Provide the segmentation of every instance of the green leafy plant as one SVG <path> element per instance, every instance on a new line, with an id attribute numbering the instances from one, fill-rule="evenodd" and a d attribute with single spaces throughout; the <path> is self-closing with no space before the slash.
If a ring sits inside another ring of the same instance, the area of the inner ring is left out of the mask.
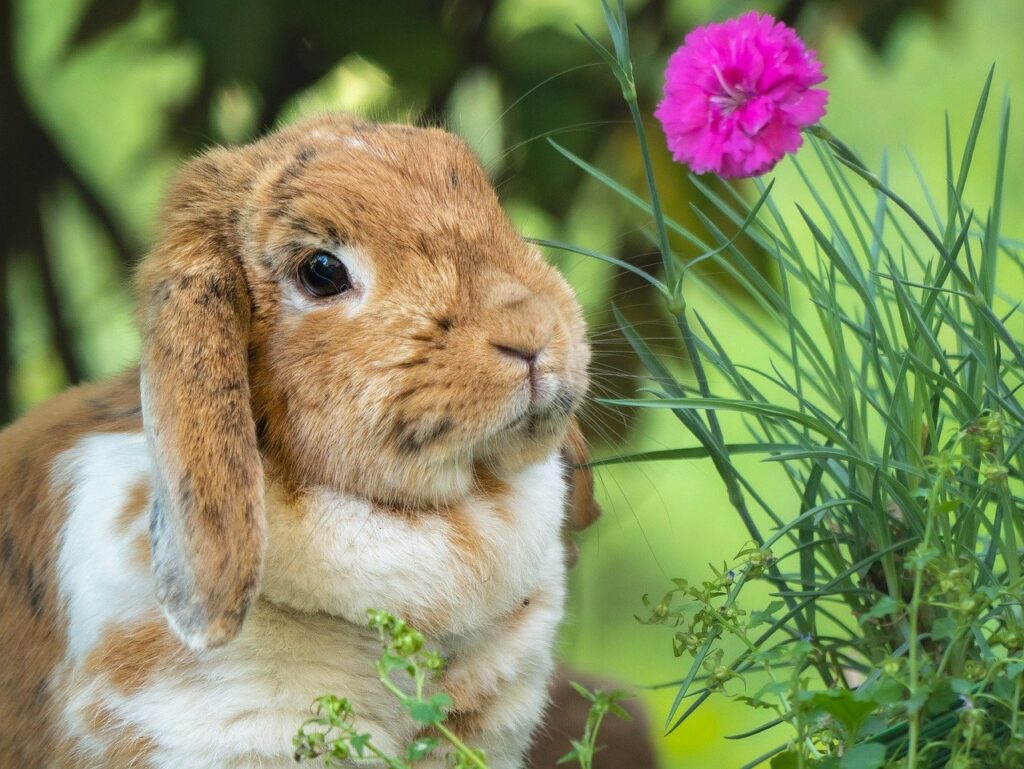
<path id="1" fill-rule="evenodd" d="M 594 755 L 601 749 L 596 743 L 598 732 L 606 715 L 610 713 L 624 720 L 630 720 L 629 714 L 618 703 L 627 697 L 626 693 L 619 691 L 606 692 L 600 689 L 592 691 L 573 681 L 569 683 L 579 695 L 591 703 L 583 734 L 579 740 L 571 740 L 572 749 L 565 755 L 559 759 L 558 764 L 576 761 L 582 769 L 592 769 Z"/>
<path id="2" fill-rule="evenodd" d="M 439 678 L 445 667 L 445 660 L 436 651 L 424 648 L 424 636 L 402 620 L 384 611 L 372 609 L 367 612 L 369 627 L 377 631 L 383 649 L 376 666 L 381 685 L 401 703 L 413 721 L 421 725 L 421 734 L 408 744 L 402 756 L 388 754 L 376 744 L 371 733 L 361 731 L 356 724 L 356 712 L 348 699 L 332 695 L 321 696 L 312 705 L 313 716 L 302 724 L 293 740 L 295 761 L 321 759 L 327 767 L 347 767 L 354 760 L 374 760 L 390 769 L 411 769 L 415 764 L 433 753 L 445 742 L 451 746 L 450 763 L 456 769 L 488 769 L 485 752 L 468 746 L 444 723 L 453 700 L 441 690 L 429 693 L 429 683 Z M 571 740 L 572 748 L 558 763 L 576 760 L 582 769 L 591 769 L 594 754 L 599 750 L 596 741 L 601 722 L 609 712 L 627 720 L 630 715 L 617 704 L 627 696 L 622 692 L 591 691 L 572 681 L 573 689 L 591 703 L 583 735 L 580 740 Z M 391 679 L 396 674 L 404 674 L 412 684 L 411 693 Z"/>
<path id="3" fill-rule="evenodd" d="M 729 697 L 773 715 L 750 735 L 788 725 L 790 733 L 776 749 L 746 764 L 851 769 L 1024 766 L 1021 711 L 1024 656 L 1021 550 L 1024 531 L 1024 337 L 1018 298 L 999 290 L 1005 270 L 1024 271 L 1020 242 L 1002 236 L 1002 196 L 1009 128 L 1009 104 L 1004 104 L 996 132 L 996 182 L 986 209 L 975 209 L 964 196 L 989 99 L 990 71 L 958 162 L 947 122 L 945 183 L 936 196 L 918 172 L 924 206 L 920 211 L 889 185 L 886 162 L 875 173 L 822 125 L 811 129 L 810 154 L 818 169 L 792 159 L 813 206 L 787 211 L 760 180 L 753 202 L 736 186 L 713 187 L 702 178 L 691 178 L 704 200 L 693 208 L 709 235 L 700 236 L 663 212 L 649 161 L 646 200 L 556 143 L 555 149 L 653 220 L 648 236 L 661 255 L 660 274 L 628 266 L 659 291 L 693 375 L 686 379 L 619 312 L 616 319 L 652 382 L 637 398 L 606 401 L 612 406 L 669 412 L 696 441 L 694 446 L 608 458 L 595 463 L 710 459 L 751 541 L 732 566 L 725 564 L 699 587 L 680 581 L 658 602 L 645 598 L 646 622 L 674 627 L 673 652 L 690 659 L 665 725 L 674 730 L 713 695 Z M 727 308 L 747 331 L 741 342 L 717 337 L 711 324 L 685 299 L 690 286 L 702 280 L 692 265 L 710 260 L 746 290 L 752 304 L 733 303 Z M 614 50 L 587 36 L 622 86 L 647 161 L 645 128 L 637 103 L 623 7 L 603 2 Z M 741 457 L 755 454 L 779 467 L 776 481 L 789 487 L 789 504 L 769 503 L 767 490 L 748 480 Z M 740 232 L 771 258 L 776 275 L 766 278 L 736 244 Z M 743 590 L 757 580 L 770 586 L 769 603 L 745 606 Z M 671 248 L 670 232 L 693 247 L 698 255 L 685 261 Z M 704 209 L 734 224 L 735 233 L 724 232 Z M 616 258 L 586 250 L 589 255 L 619 264 Z M 547 244 L 583 253 L 569 244 Z"/>
<path id="4" fill-rule="evenodd" d="M 314 716 L 303 724 L 293 740 L 296 760 L 323 758 L 327 766 L 345 767 L 351 759 L 377 758 L 390 769 L 407 769 L 436 750 L 444 739 L 453 749 L 454 766 L 458 769 L 487 769 L 484 752 L 466 746 L 444 723 L 447 711 L 452 705 L 452 699 L 444 692 L 427 693 L 428 683 L 438 677 L 445 667 L 444 659 L 435 651 L 424 648 L 424 636 L 402 620 L 386 612 L 373 609 L 368 611 L 369 627 L 378 632 L 384 650 L 376 664 L 381 685 L 395 697 L 408 712 L 411 719 L 421 725 L 423 733 L 410 743 L 402 757 L 387 754 L 374 744 L 372 734 L 359 731 L 355 723 L 355 712 L 349 700 L 332 695 L 321 696 L 313 705 Z M 391 679 L 396 672 L 404 673 L 414 684 L 409 694 Z"/>

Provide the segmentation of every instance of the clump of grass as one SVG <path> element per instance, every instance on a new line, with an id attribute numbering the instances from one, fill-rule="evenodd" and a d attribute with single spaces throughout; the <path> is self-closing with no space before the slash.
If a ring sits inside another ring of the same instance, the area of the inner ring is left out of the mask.
<path id="1" fill-rule="evenodd" d="M 639 398 L 607 402 L 615 406 L 666 411 L 698 445 L 603 462 L 710 459 L 752 541 L 733 565 L 725 565 L 700 587 L 678 582 L 660 601 L 646 600 L 647 622 L 674 626 L 674 654 L 689 659 L 665 726 L 674 730 L 713 695 L 731 697 L 772 715 L 755 733 L 788 726 L 778 748 L 746 765 L 856 769 L 944 767 L 1018 767 L 1024 765 L 1021 710 L 1024 642 L 1021 549 L 1024 531 L 1024 336 L 1018 298 L 999 291 L 1002 274 L 1024 270 L 1019 244 L 1000 235 L 1010 106 L 1005 103 L 998 121 L 995 186 L 982 209 L 964 197 L 989 100 L 990 72 L 958 160 L 946 125 L 946 183 L 935 195 L 921 179 L 926 208 L 919 211 L 888 184 L 885 163 L 876 173 L 821 125 L 812 130 L 809 153 L 827 182 L 817 185 L 802 161 L 793 160 L 814 205 L 786 210 L 761 181 L 753 203 L 732 185 L 720 188 L 692 178 L 705 199 L 694 209 L 709 235 L 702 237 L 668 217 L 659 203 L 633 80 L 624 10 L 603 1 L 614 50 L 587 36 L 618 78 L 634 119 L 646 168 L 648 196 L 644 199 L 557 144 L 558 151 L 654 220 L 649 236 L 662 255 L 658 275 L 593 251 L 585 252 L 637 272 L 660 292 L 694 376 L 682 380 L 619 313 L 619 325 L 653 383 Z M 757 308 L 735 302 L 729 309 L 749 332 L 742 340 L 721 339 L 686 297 L 695 263 L 709 260 L 746 290 Z M 792 488 L 791 504 L 777 508 L 734 459 L 751 453 L 779 466 L 778 480 Z M 778 275 L 772 281 L 735 244 L 741 231 L 770 259 Z M 742 590 L 756 580 L 770 583 L 771 601 L 746 607 Z M 670 247 L 670 231 L 697 248 L 701 256 L 684 263 Z M 768 367 L 751 361 L 752 342 L 771 355 Z M 744 651 L 726 659 L 723 640 L 738 640 Z M 730 235 L 714 223 L 725 219 L 736 228 Z"/>

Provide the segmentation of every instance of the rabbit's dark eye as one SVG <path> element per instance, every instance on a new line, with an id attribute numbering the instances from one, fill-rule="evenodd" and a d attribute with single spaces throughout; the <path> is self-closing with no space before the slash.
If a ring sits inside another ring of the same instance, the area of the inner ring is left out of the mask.
<path id="1" fill-rule="evenodd" d="M 351 281 L 347 270 L 342 262 L 335 256 L 325 251 L 319 251 L 312 255 L 298 270 L 298 281 L 305 292 L 314 297 L 321 298 L 339 294 L 351 287 Z"/>

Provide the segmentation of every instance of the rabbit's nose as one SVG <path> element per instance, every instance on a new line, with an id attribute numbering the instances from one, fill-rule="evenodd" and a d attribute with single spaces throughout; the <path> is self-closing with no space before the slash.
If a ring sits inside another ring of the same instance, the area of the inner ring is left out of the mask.
<path id="1" fill-rule="evenodd" d="M 491 346 L 506 360 L 520 360 L 526 363 L 532 368 L 541 363 L 545 351 L 552 343 L 556 330 L 556 319 L 549 308 L 538 299 L 531 296 L 516 303 L 514 307 L 505 307 L 492 318 L 488 340 Z"/>
<path id="2" fill-rule="evenodd" d="M 540 297 L 520 282 L 509 280 L 496 284 L 489 292 L 490 310 L 487 325 L 486 338 L 492 348 L 506 360 L 524 361 L 532 370 L 543 365 L 545 351 L 551 344 L 557 334 L 558 320 L 554 309 Z"/>
<path id="3" fill-rule="evenodd" d="M 524 361 L 532 368 L 541 352 L 543 352 L 543 348 L 537 348 L 533 346 L 527 347 L 522 345 L 516 346 L 492 342 L 492 346 L 502 354 L 509 357 L 519 359 Z"/>
<path id="4" fill-rule="evenodd" d="M 527 368 L 525 372 L 525 378 L 529 385 L 531 403 L 536 403 L 543 398 L 543 390 L 541 382 L 542 375 L 537 366 L 538 359 L 547 346 L 547 341 L 543 344 L 527 344 L 520 342 L 516 344 L 505 344 L 491 341 L 491 345 L 498 353 L 500 358 L 511 361 L 521 361 L 527 363 Z"/>

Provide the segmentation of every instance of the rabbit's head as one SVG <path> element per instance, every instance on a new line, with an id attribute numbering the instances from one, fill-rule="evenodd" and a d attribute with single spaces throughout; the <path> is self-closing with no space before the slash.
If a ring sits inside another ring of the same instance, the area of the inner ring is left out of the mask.
<path id="1" fill-rule="evenodd" d="M 462 141 L 440 130 L 365 123 L 330 115 L 295 125 L 243 148 L 212 150 L 188 164 L 170 190 L 161 240 L 138 272 L 144 420 L 158 475 L 151 530 L 158 597 L 178 635 L 197 648 L 233 638 L 257 590 L 265 536 L 264 473 L 289 488 L 328 487 L 386 504 L 427 509 L 467 496 L 483 478 L 500 476 L 552 455 L 563 444 L 571 414 L 586 390 L 589 354 L 579 305 L 565 280 L 511 227 L 481 167 Z"/>

